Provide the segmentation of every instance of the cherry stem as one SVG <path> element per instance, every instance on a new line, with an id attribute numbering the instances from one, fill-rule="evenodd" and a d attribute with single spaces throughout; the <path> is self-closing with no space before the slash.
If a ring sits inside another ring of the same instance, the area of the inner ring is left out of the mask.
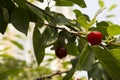
<path id="1" fill-rule="evenodd" d="M 43 80 L 51 78 L 54 76 L 59 75 L 64 73 L 68 73 L 69 71 L 68 69 L 67 71 L 63 71 L 63 72 L 58 71 L 55 73 L 45 76 L 35 79 L 36 80 Z"/>

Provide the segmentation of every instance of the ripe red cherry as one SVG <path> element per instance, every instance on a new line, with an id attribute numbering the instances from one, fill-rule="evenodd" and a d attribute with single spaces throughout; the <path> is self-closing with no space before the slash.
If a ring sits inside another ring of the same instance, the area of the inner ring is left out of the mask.
<path id="1" fill-rule="evenodd" d="M 87 35 L 87 39 L 90 44 L 92 45 L 96 45 L 101 43 L 102 39 L 102 33 L 98 31 L 94 31 L 92 32 Z"/>
<path id="2" fill-rule="evenodd" d="M 67 50 L 63 47 L 58 47 L 55 49 L 55 53 L 58 58 L 61 59 L 67 56 Z"/>

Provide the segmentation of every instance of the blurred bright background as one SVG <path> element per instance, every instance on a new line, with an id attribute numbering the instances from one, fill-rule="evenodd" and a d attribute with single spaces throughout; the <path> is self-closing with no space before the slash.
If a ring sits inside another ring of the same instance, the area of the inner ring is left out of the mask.
<path id="1" fill-rule="evenodd" d="M 70 61 L 71 58 L 74 58 L 71 56 L 67 56 L 65 59 L 61 60 L 57 59 L 54 54 L 54 51 L 49 48 L 46 49 L 46 55 L 49 55 L 45 57 L 43 63 L 42 63 L 39 68 L 37 65 L 33 51 L 32 42 L 32 37 L 33 27 L 35 26 L 34 23 L 30 23 L 29 31 L 27 36 L 26 36 L 20 32 L 19 32 L 10 24 L 9 24 L 6 32 L 5 35 L 1 35 L 0 38 L 0 70 L 1 68 L 0 75 L 0 79 L 5 80 L 32 80 L 42 75 L 45 75 L 56 72 L 57 71 L 63 71 L 71 68 Z M 62 7 L 62 8 L 54 6 L 54 2 L 51 2 L 51 10 L 59 12 L 64 14 L 67 18 L 74 19 L 75 17 L 75 16 L 72 11 L 74 9 L 78 9 L 82 11 L 84 13 L 90 16 L 90 19 L 92 19 L 100 7 L 98 3 L 98 0 L 85 0 L 87 7 L 88 8 L 83 9 L 79 7 L 76 5 L 73 7 L 67 8 L 69 7 Z M 99 15 L 98 14 L 97 20 L 100 21 L 104 20 L 111 21 L 117 24 L 120 24 L 120 4 L 119 6 L 120 2 L 119 0 L 104 0 L 106 9 Z M 87 80 L 87 73 L 86 72 L 82 72 L 82 74 L 78 71 L 73 75 L 76 77 L 84 77 L 80 80 Z M 32 0 L 32 3 L 39 7 L 43 8 L 44 9 L 47 5 L 46 0 L 44 4 L 43 2 L 42 4 L 36 1 Z M 117 7 L 111 11 L 109 10 L 112 5 L 114 5 Z M 58 76 L 53 79 L 56 80 L 61 80 L 60 76 L 63 76 L 61 75 Z M 85 76 L 86 78 L 84 78 Z"/>

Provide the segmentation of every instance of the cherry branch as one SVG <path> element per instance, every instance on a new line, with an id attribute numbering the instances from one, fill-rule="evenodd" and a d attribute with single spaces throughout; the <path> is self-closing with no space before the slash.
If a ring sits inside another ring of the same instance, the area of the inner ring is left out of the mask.
<path id="1" fill-rule="evenodd" d="M 45 26 L 49 26 L 49 27 L 57 29 L 64 30 L 66 31 L 79 37 L 86 37 L 84 35 L 86 34 L 80 31 L 78 31 L 74 30 L 76 31 L 72 30 L 68 30 L 64 28 L 58 27 L 48 24 L 44 24 Z"/>
<path id="2" fill-rule="evenodd" d="M 63 72 L 58 71 L 55 73 L 51 74 L 47 76 L 45 76 L 35 79 L 36 80 L 43 80 L 52 78 L 54 76 L 59 75 L 64 73 L 68 73 L 69 71 L 68 69 L 67 71 L 63 71 Z"/>
<path id="3" fill-rule="evenodd" d="M 58 27 L 54 25 L 47 23 L 46 25 L 46 23 L 39 20 L 38 21 L 38 22 L 44 24 L 42 25 L 49 26 L 51 28 L 57 29 L 64 30 L 79 37 L 84 37 L 86 36 L 83 36 L 87 34 L 81 31 L 79 31 L 73 27 L 69 25 L 65 24 L 65 25 L 68 29 L 60 27 Z M 69 29 L 71 30 L 68 30 Z"/>
<path id="4" fill-rule="evenodd" d="M 32 6 L 33 6 L 38 9 L 44 14 L 48 16 L 52 19 L 54 19 L 54 17 L 50 14 L 44 10 L 32 4 L 33 3 L 26 2 L 26 4 L 28 4 Z M 74 28 L 69 25 L 65 25 L 65 26 L 74 31 L 78 31 L 78 30 Z"/>

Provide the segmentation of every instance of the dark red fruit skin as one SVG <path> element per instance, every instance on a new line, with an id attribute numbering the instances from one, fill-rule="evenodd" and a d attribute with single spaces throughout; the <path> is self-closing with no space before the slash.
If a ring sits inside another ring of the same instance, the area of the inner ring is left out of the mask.
<path id="1" fill-rule="evenodd" d="M 58 47 L 55 49 L 55 53 L 58 58 L 61 59 L 67 56 L 67 52 L 66 48 L 62 47 Z"/>
<path id="2" fill-rule="evenodd" d="M 91 32 L 87 35 L 87 39 L 90 44 L 92 45 L 96 45 L 101 43 L 102 41 L 102 33 L 98 31 L 93 31 Z"/>

